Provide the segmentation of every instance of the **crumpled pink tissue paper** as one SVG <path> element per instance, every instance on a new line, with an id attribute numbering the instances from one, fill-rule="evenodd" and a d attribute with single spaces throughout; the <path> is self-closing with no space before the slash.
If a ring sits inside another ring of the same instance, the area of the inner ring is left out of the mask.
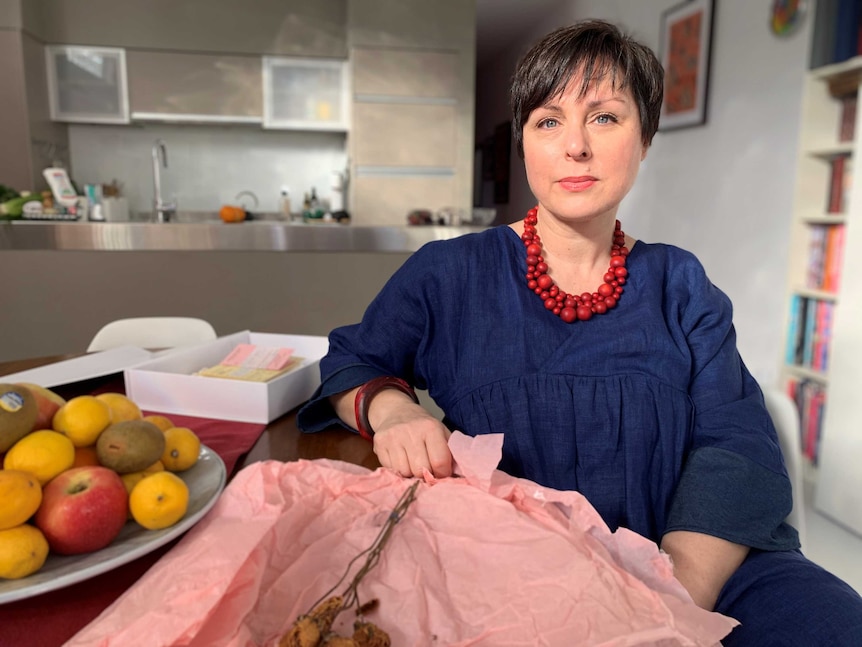
<path id="1" fill-rule="evenodd" d="M 455 432 L 449 441 L 459 476 L 437 480 L 427 475 L 404 517 L 395 527 L 377 565 L 359 584 L 360 602 L 379 601 L 366 617 L 390 634 L 393 647 L 422 646 L 614 646 L 660 645 L 713 646 L 738 623 L 733 619 L 698 608 L 673 576 L 669 559 L 654 543 L 624 528 L 612 533 L 582 494 L 552 490 L 496 470 L 502 447 L 502 434 L 471 437 Z M 352 558 L 370 546 L 401 496 L 414 482 L 383 468 L 375 470 L 324 459 L 283 463 L 272 461 L 249 465 L 233 479 L 209 514 L 127 592 L 67 643 L 67 647 L 158 646 L 219 647 L 274 647 L 293 622 L 340 579 Z M 346 609 L 333 626 L 342 635 L 351 635 L 355 613 Z"/>

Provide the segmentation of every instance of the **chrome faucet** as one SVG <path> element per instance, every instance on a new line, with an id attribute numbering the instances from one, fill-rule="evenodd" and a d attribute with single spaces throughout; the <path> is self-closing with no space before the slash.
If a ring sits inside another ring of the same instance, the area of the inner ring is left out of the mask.
<path id="1" fill-rule="evenodd" d="M 154 209 L 157 222 L 168 222 L 176 212 L 176 203 L 166 202 L 163 198 L 161 180 L 161 167 L 168 168 L 166 145 L 161 139 L 157 139 L 154 143 L 152 149 L 153 172 L 154 178 Z"/>

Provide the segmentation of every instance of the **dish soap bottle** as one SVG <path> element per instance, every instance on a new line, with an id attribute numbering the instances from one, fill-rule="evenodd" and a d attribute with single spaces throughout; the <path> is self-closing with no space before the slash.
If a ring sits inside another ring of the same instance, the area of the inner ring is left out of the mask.
<path id="1" fill-rule="evenodd" d="M 286 221 L 291 221 L 291 206 L 289 194 L 289 188 L 286 186 L 282 186 L 281 190 L 280 203 L 280 210 L 283 216 Z"/>

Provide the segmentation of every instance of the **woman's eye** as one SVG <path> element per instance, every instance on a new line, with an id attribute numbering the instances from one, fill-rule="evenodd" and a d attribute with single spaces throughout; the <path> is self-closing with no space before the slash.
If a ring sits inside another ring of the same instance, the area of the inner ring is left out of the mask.
<path id="1" fill-rule="evenodd" d="M 616 119 L 613 115 L 609 114 L 601 114 L 596 117 L 596 122 L 600 124 L 605 124 L 612 123 L 616 121 Z"/>
<path id="2" fill-rule="evenodd" d="M 547 118 L 542 120 L 539 124 L 539 128 L 552 128 L 558 126 L 558 121 L 553 118 Z"/>

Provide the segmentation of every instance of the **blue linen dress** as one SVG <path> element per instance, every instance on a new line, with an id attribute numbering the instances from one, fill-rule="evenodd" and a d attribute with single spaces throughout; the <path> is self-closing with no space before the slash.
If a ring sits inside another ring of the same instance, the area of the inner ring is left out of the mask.
<path id="1" fill-rule="evenodd" d="M 730 300 L 709 281 L 700 263 L 689 253 L 670 245 L 635 243 L 627 260 L 628 278 L 619 306 L 586 322 L 566 323 L 546 310 L 540 298 L 526 287 L 526 253 L 519 236 L 506 225 L 425 246 L 406 261 L 367 309 L 361 323 L 332 331 L 329 352 L 321 363 L 322 385 L 298 414 L 299 428 L 312 432 L 340 423 L 326 398 L 380 375 L 396 375 L 425 390 L 445 413 L 444 423 L 467 434 L 504 433 L 502 470 L 549 487 L 582 492 L 613 530 L 622 525 L 658 543 L 668 530 L 699 531 L 753 547 L 751 555 L 724 588 L 716 610 L 744 621 L 723 644 L 728 645 L 862 645 L 862 602 L 851 588 L 802 557 L 796 531 L 783 521 L 792 507 L 791 491 L 776 435 L 758 386 L 737 353 Z M 810 614 L 799 611 L 820 604 L 829 613 L 828 632 L 820 621 L 803 630 Z M 783 613 L 786 603 L 777 601 L 795 587 L 794 614 Z M 764 573 L 770 573 L 774 583 L 764 585 Z"/>

